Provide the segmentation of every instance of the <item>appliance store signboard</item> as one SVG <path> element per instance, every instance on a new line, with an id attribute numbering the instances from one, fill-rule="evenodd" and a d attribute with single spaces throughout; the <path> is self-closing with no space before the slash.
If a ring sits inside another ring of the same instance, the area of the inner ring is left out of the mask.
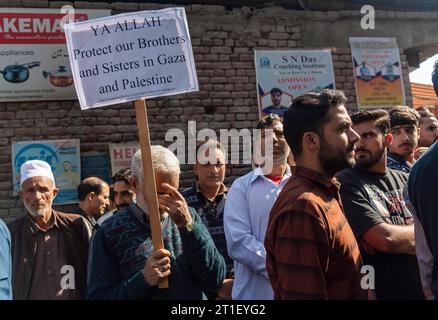
<path id="1" fill-rule="evenodd" d="M 66 19 L 66 14 L 59 9 L 0 8 L 0 102 L 71 99 L 77 99 L 70 67 L 64 32 L 61 26 L 61 21 Z M 110 15 L 111 10 L 75 10 L 73 19 L 78 22 L 99 17 Z"/>

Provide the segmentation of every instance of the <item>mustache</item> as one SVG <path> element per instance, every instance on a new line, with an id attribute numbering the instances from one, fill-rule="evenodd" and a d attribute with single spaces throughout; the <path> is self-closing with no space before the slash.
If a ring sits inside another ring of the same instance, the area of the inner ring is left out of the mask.
<path id="1" fill-rule="evenodd" d="M 370 151 L 366 149 L 360 148 L 356 148 L 356 152 L 365 152 L 370 153 Z"/>
<path id="2" fill-rule="evenodd" d="M 36 202 L 31 202 L 32 207 L 34 205 L 44 205 L 47 203 L 42 202 L 34 201 Z"/>

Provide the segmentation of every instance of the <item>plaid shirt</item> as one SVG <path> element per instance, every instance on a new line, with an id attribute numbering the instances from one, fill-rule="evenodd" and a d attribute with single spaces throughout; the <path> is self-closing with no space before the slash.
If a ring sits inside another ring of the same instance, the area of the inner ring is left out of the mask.
<path id="1" fill-rule="evenodd" d="M 339 195 L 339 184 L 335 178 L 330 179 L 315 171 L 302 167 L 297 167 L 292 177 L 284 187 L 271 211 L 265 242 L 267 254 L 267 268 L 270 280 L 274 289 L 275 299 L 367 299 L 372 297 L 372 292 L 360 287 L 362 263 L 358 246 L 352 231 L 344 215 Z"/>
<path id="2" fill-rule="evenodd" d="M 224 258 L 227 266 L 227 277 L 234 277 L 234 262 L 228 255 L 224 229 L 223 214 L 225 205 L 227 190 L 226 186 L 222 184 L 221 190 L 214 200 L 212 201 L 205 198 L 197 185 L 193 187 L 189 188 L 182 192 L 183 197 L 186 199 L 188 206 L 194 208 L 206 226 L 218 250 Z"/>

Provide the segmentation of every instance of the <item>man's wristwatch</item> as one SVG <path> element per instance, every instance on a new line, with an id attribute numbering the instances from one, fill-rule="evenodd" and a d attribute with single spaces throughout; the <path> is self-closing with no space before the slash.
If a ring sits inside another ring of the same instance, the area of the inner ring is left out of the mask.
<path id="1" fill-rule="evenodd" d="M 191 232 L 193 228 L 193 220 L 189 222 L 184 226 L 182 227 L 184 228 L 189 232 Z"/>

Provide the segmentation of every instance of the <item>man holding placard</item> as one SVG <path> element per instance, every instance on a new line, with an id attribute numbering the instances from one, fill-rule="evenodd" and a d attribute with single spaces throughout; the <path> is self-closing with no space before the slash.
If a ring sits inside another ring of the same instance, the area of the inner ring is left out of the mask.
<path id="1" fill-rule="evenodd" d="M 149 210 L 143 195 L 143 171 L 141 150 L 137 151 L 132 161 L 132 187 L 136 194 L 136 202 L 121 210 L 102 224 L 95 234 L 91 256 L 91 267 L 87 298 L 99 299 L 201 299 L 203 293 L 217 293 L 225 277 L 226 268 L 224 259 L 217 249 L 207 229 L 196 211 L 188 206 L 182 195 L 178 191 L 180 169 L 178 160 L 172 152 L 162 146 L 151 146 L 151 152 L 160 209 L 160 221 L 163 234 L 165 249 L 154 249 L 151 238 L 151 227 Z M 160 290 L 157 286 L 165 277 L 169 277 L 169 288 Z"/>
<path id="2" fill-rule="evenodd" d="M 163 241 L 157 197 L 157 187 L 162 188 L 160 184 L 156 185 L 150 145 L 149 131 L 145 98 L 149 98 L 191 92 L 199 90 L 192 48 L 184 8 L 169 8 L 155 11 L 134 12 L 71 24 L 65 25 L 65 30 L 70 62 L 81 109 L 95 108 L 135 100 L 135 108 L 141 151 L 143 172 L 147 179 L 142 176 L 144 192 L 139 200 L 144 200 L 148 207 L 151 241 L 155 250 L 162 253 L 164 258 L 160 260 L 164 264 L 156 267 L 154 284 L 159 283 L 159 288 L 168 288 L 167 280 L 168 270 L 163 269 L 167 265 Z M 136 283 L 130 282 L 113 283 L 116 292 L 102 292 L 106 287 L 99 288 L 98 284 L 89 289 L 89 296 L 110 298 L 123 297 L 145 297 L 144 293 L 139 295 L 135 294 L 144 289 L 145 282 Z M 167 290 L 153 296 L 188 298 L 180 292 L 171 290 L 172 294 Z M 129 285 L 134 291 L 128 293 L 123 285 Z M 221 278 L 221 268 L 218 268 L 216 277 Z M 199 291 L 192 291 L 193 297 L 198 296 Z M 133 274 L 122 274 L 124 279 Z M 96 246 L 100 242 L 96 233 Z M 178 199 L 178 194 L 168 191 Z M 143 259 L 137 256 L 132 259 Z M 159 274 L 160 279 L 156 279 Z"/>

